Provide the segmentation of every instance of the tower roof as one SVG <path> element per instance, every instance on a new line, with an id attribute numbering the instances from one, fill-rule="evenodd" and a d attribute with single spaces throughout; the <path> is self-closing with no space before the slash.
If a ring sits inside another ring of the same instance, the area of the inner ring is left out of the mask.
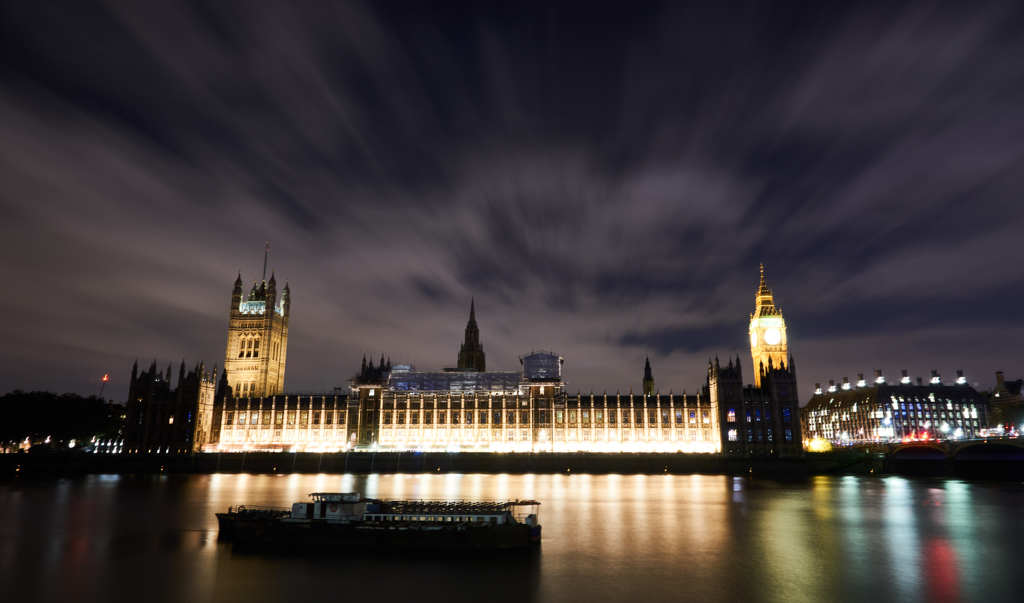
<path id="1" fill-rule="evenodd" d="M 755 298 L 755 309 L 754 316 L 761 316 L 779 314 L 782 312 L 775 306 L 772 291 L 768 286 L 766 280 L 764 264 L 760 265 L 760 277 L 758 289 Z"/>

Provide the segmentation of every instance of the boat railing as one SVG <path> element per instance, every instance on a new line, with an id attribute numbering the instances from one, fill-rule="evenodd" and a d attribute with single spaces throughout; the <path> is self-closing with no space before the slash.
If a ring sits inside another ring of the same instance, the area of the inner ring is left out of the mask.
<path id="1" fill-rule="evenodd" d="M 248 512 L 263 513 L 290 513 L 291 509 L 280 507 L 249 505 L 238 505 L 234 507 L 229 507 L 229 513 L 244 513 Z"/>

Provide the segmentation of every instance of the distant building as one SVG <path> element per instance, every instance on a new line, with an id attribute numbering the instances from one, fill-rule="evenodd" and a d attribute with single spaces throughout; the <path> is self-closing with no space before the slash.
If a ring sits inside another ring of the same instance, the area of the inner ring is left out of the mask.
<path id="1" fill-rule="evenodd" d="M 943 383 L 939 374 L 933 370 L 930 382 L 924 383 L 920 378 L 913 384 L 904 369 L 899 383 L 889 383 L 879 370 L 870 384 L 860 374 L 856 383 L 851 383 L 846 377 L 838 387 L 832 380 L 824 390 L 818 383 L 812 397 L 800 414 L 807 440 L 821 438 L 836 445 L 908 439 L 952 439 L 978 437 L 988 423 L 986 398 L 969 385 L 959 370 L 954 384 Z"/>
<path id="2" fill-rule="evenodd" d="M 996 371 L 996 384 L 989 396 L 991 414 L 989 424 L 993 427 L 1001 425 L 1008 431 L 1012 427 L 1019 431 L 1024 427 L 1024 388 L 1024 379 L 1020 379 L 1009 381 L 1005 379 L 1003 371 Z"/>
<path id="3" fill-rule="evenodd" d="M 129 387 L 124 434 L 124 451 L 130 453 L 187 453 L 201 450 L 209 441 L 214 419 L 214 404 L 217 392 L 217 370 L 206 371 L 201 363 L 187 373 L 183 361 L 180 367 L 176 387 L 171 387 L 171 366 L 164 373 L 157 370 L 155 360 L 149 369 L 139 373 L 137 363 L 133 365 Z M 227 386 L 223 374 L 219 393 L 223 396 Z"/>

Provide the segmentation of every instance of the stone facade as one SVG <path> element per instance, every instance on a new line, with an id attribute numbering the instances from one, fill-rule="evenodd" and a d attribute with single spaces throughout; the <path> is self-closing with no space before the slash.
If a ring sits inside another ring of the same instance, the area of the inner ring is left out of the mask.
<path id="1" fill-rule="evenodd" d="M 217 392 L 217 370 L 206 371 L 201 363 L 187 373 L 183 362 L 180 367 L 176 387 L 171 388 L 171 369 L 169 365 L 166 372 L 157 371 L 155 360 L 149 369 L 139 373 L 137 363 L 132 368 L 126 414 L 125 437 L 125 451 L 131 453 L 186 453 L 200 450 L 208 443 L 212 429 L 214 404 Z M 221 393 L 227 388 L 222 374 Z"/>
<path id="2" fill-rule="evenodd" d="M 247 296 L 243 296 L 242 281 L 240 273 L 234 284 L 229 315 L 229 323 L 224 365 L 229 386 L 236 396 L 259 397 L 283 393 L 287 354 L 288 326 L 291 299 L 289 285 L 285 285 L 282 291 L 277 292 L 275 276 L 271 275 L 270 280 L 254 283 Z"/>

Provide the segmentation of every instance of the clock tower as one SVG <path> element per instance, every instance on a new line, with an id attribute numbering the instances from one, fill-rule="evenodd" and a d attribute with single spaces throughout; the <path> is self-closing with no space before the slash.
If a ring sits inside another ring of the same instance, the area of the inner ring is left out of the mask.
<path id="1" fill-rule="evenodd" d="M 785 322 L 781 310 L 774 303 L 772 293 L 766 283 L 764 267 L 761 263 L 760 270 L 760 281 L 755 300 L 755 309 L 750 318 L 749 330 L 755 387 L 761 387 L 762 366 L 765 370 L 770 366 L 776 368 L 785 367 L 788 356 L 788 346 Z"/>

